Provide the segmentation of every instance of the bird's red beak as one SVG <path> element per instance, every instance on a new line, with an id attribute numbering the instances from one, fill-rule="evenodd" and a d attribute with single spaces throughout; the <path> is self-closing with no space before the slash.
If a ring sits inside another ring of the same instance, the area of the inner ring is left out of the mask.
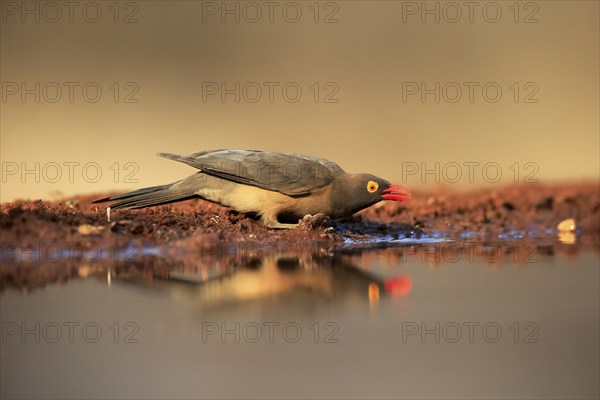
<path id="1" fill-rule="evenodd" d="M 403 201 L 408 200 L 412 198 L 410 192 L 405 188 L 399 185 L 391 185 L 381 193 L 384 200 Z"/>

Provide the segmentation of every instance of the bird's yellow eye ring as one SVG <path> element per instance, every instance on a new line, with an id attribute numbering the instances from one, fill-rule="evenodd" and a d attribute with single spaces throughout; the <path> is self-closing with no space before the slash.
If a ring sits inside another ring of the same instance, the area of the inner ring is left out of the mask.
<path id="1" fill-rule="evenodd" d="M 376 192 L 379 186 L 377 182 L 373 181 L 369 181 L 367 185 L 367 191 L 370 193 L 372 193 Z"/>

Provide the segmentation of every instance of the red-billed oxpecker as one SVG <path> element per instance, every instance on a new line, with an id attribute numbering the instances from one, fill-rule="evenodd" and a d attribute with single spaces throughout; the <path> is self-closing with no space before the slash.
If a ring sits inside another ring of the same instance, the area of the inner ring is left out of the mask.
<path id="1" fill-rule="evenodd" d="M 268 228 L 294 228 L 304 216 L 322 213 L 334 219 L 348 216 L 383 200 L 403 201 L 412 198 L 407 189 L 367 173 L 352 174 L 344 172 L 336 163 L 324 159 L 293 153 L 285 153 L 245 150 L 218 150 L 196 153 L 186 156 L 159 152 L 159 156 L 187 164 L 199 170 L 191 176 L 170 184 L 146 188 L 98 200 L 94 202 L 117 201 L 106 209 L 110 221 L 110 210 L 123 209 L 137 209 L 199 197 L 230 207 L 238 212 L 259 215 L 261 223 Z"/>

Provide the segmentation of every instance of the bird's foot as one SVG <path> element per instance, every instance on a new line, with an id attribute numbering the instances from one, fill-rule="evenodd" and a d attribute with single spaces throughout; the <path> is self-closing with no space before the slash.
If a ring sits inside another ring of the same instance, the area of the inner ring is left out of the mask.
<path id="1" fill-rule="evenodd" d="M 332 221 L 329 217 L 322 213 L 318 213 L 313 215 L 307 214 L 299 221 L 302 226 L 309 229 L 318 229 L 323 228 L 327 232 L 333 230 L 332 226 Z"/>
<path id="2" fill-rule="evenodd" d="M 268 228 L 273 229 L 292 229 L 296 228 L 299 224 L 280 223 L 279 221 L 272 219 L 264 219 L 263 221 L 263 225 Z"/>
<path id="3" fill-rule="evenodd" d="M 111 215 L 111 208 L 109 207 L 106 208 L 107 218 L 108 222 L 111 222 L 110 213 Z"/>

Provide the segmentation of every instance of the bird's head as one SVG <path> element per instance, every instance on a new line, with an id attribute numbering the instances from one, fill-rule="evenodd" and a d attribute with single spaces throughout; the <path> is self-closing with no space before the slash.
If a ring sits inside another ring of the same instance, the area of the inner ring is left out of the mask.
<path id="1" fill-rule="evenodd" d="M 337 205 L 343 204 L 344 213 L 349 215 L 383 200 L 402 201 L 411 199 L 411 194 L 407 189 L 399 185 L 394 185 L 383 179 L 370 174 L 347 174 L 340 179 L 338 190 L 334 190 L 334 196 L 337 197 Z"/>

